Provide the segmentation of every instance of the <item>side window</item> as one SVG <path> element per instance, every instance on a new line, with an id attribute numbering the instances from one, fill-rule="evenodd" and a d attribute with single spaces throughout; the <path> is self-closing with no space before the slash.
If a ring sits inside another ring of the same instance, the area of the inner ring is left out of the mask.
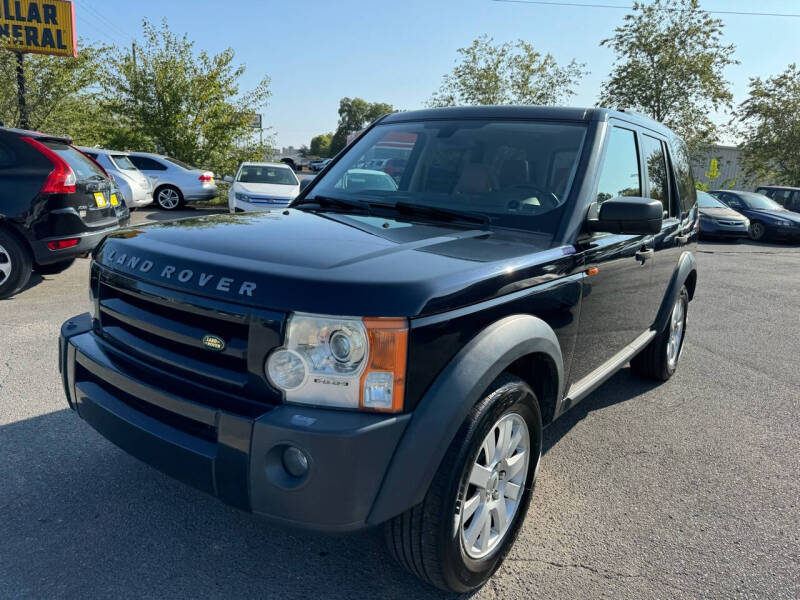
<path id="1" fill-rule="evenodd" d="M 788 209 L 795 212 L 800 212 L 800 190 L 796 190 L 792 192 L 792 196 L 787 206 Z"/>
<path id="2" fill-rule="evenodd" d="M 0 144 L 0 168 L 4 168 L 9 167 L 14 165 L 14 156 L 9 149 L 2 144 Z"/>
<path id="3" fill-rule="evenodd" d="M 166 166 L 152 159 L 146 157 L 136 156 L 130 156 L 129 158 L 134 165 L 141 170 L 152 171 L 160 171 L 167 170 Z"/>
<path id="4" fill-rule="evenodd" d="M 641 196 L 641 179 L 635 135 L 633 131 L 613 126 L 610 131 L 604 162 L 601 169 L 601 173 L 596 198 L 597 203 L 600 204 L 609 199 L 621 196 Z"/>
<path id="5" fill-rule="evenodd" d="M 691 168 L 688 148 L 685 143 L 680 138 L 673 136 L 670 142 L 670 149 L 677 182 L 677 190 L 682 214 L 686 214 L 697 202 L 695 183 Z"/>
<path id="6" fill-rule="evenodd" d="M 732 208 L 737 209 L 745 209 L 746 207 L 744 203 L 736 196 L 732 194 L 728 193 L 724 193 L 722 199 L 726 204 Z"/>
<path id="7" fill-rule="evenodd" d="M 668 173 L 665 153 L 661 141 L 648 135 L 641 135 L 641 142 L 647 173 L 649 197 L 661 202 L 665 213 L 670 216 L 675 216 L 674 212 L 671 208 L 669 193 Z"/>
<path id="8" fill-rule="evenodd" d="M 775 192 L 775 190 L 771 189 L 761 188 L 757 188 L 755 193 L 759 193 L 767 196 L 770 198 L 774 198 Z"/>

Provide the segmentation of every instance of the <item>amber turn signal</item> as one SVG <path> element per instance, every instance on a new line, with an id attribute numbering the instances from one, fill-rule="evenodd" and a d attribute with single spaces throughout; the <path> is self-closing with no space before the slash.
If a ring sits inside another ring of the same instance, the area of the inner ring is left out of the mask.
<path id="1" fill-rule="evenodd" d="M 386 412 L 402 412 L 405 386 L 408 332 L 408 321 L 402 318 L 364 318 L 363 321 L 366 328 L 370 347 L 368 365 L 361 379 L 361 393 L 360 408 Z"/>

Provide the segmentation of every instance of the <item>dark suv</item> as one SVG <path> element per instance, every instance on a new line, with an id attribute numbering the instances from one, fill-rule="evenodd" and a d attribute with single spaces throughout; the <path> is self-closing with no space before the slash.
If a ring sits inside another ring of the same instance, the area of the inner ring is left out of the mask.
<path id="1" fill-rule="evenodd" d="M 88 253 L 108 234 L 127 222 L 129 214 L 123 203 L 118 201 L 114 184 L 100 166 L 72 146 L 68 138 L 52 136 L 36 132 L 0 127 L 0 298 L 6 298 L 26 286 L 33 268 L 42 273 L 51 273 L 64 269 L 78 256 Z"/>
<path id="2" fill-rule="evenodd" d="M 291 525 L 343 532 L 384 523 L 390 552 L 410 571 L 441 589 L 463 592 L 484 584 L 510 549 L 527 511 L 540 461 L 543 429 L 630 361 L 634 373 L 665 381 L 675 372 L 684 342 L 687 310 L 697 285 L 694 249 L 699 227 L 695 191 L 685 144 L 661 124 L 634 114 L 605 110 L 532 107 L 468 107 L 398 113 L 381 118 L 333 160 L 287 209 L 226 215 L 147 226 L 111 235 L 95 252 L 90 285 L 94 313 L 72 317 L 61 329 L 60 365 L 69 406 L 101 434 L 140 459 L 235 506 Z M 388 187 L 384 172 L 363 173 L 379 159 L 403 164 Z"/>
<path id="3" fill-rule="evenodd" d="M 788 210 L 793 212 L 800 213 L 800 188 L 796 187 L 780 186 L 761 186 L 756 189 L 756 192 L 764 195 L 770 198 Z"/>

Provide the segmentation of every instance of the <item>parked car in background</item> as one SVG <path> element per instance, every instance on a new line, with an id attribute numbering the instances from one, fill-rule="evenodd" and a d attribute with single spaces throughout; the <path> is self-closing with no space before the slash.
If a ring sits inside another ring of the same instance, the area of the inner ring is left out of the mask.
<path id="1" fill-rule="evenodd" d="M 748 236 L 750 223 L 748 218 L 730 208 L 710 194 L 702 191 L 697 191 L 700 220 L 700 237 L 705 238 L 719 238 L 736 239 Z"/>
<path id="2" fill-rule="evenodd" d="M 77 256 L 88 253 L 108 234 L 118 229 L 121 220 L 125 225 L 129 214 L 115 193 L 117 188 L 98 164 L 72 146 L 70 139 L 30 131 L 0 127 L 0 298 L 7 298 L 23 288 L 29 280 L 32 269 L 42 273 L 55 273 L 71 265 Z"/>
<path id="3" fill-rule="evenodd" d="M 150 180 L 131 162 L 128 153 L 104 149 L 81 147 L 77 148 L 98 162 L 118 186 L 123 200 L 128 208 L 138 208 L 146 206 L 153 202 L 153 190 Z"/>
<path id="4" fill-rule="evenodd" d="M 371 169 L 354 168 L 348 170 L 337 185 L 340 189 L 352 192 L 357 192 L 361 190 L 372 190 L 395 191 L 399 188 L 394 179 L 385 172 Z"/>
<path id="5" fill-rule="evenodd" d="M 331 160 L 329 157 L 324 159 L 320 159 L 312 160 L 309 164 L 310 169 L 314 172 L 318 172 L 324 169 Z"/>
<path id="6" fill-rule="evenodd" d="M 800 188 L 796 187 L 780 186 L 761 186 L 757 188 L 756 192 L 767 196 L 788 210 L 795 212 L 800 213 Z"/>
<path id="7" fill-rule="evenodd" d="M 162 155 L 150 153 L 133 152 L 128 155 L 131 162 L 150 180 L 153 190 L 153 197 L 157 205 L 164 210 L 176 210 L 180 208 L 186 203 L 209 200 L 219 195 L 213 172 L 196 168 L 177 159 Z"/>
<path id="8" fill-rule="evenodd" d="M 757 241 L 767 239 L 784 239 L 800 241 L 800 214 L 789 211 L 773 200 L 760 193 L 726 190 L 715 190 L 708 192 L 734 210 L 750 219 L 749 237 Z"/>
<path id="9" fill-rule="evenodd" d="M 298 194 L 300 190 L 300 183 L 293 170 L 284 163 L 266 162 L 246 162 L 241 165 L 230 187 L 228 199 L 230 213 L 236 212 L 265 210 L 271 207 L 288 205 Z"/>

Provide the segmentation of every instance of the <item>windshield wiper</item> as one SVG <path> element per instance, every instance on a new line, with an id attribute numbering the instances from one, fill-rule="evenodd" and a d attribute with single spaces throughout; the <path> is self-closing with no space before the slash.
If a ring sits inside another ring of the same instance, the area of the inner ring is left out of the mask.
<path id="1" fill-rule="evenodd" d="M 321 207 L 356 208 L 370 214 L 371 210 L 369 203 L 364 201 L 355 199 L 338 198 L 316 195 L 312 198 L 304 198 L 292 204 L 292 207 L 297 207 L 308 204 L 315 204 Z"/>
<path id="2" fill-rule="evenodd" d="M 488 225 L 491 223 L 491 219 L 486 215 L 479 213 L 450 209 L 423 204 L 403 201 L 398 201 L 392 204 L 388 204 L 387 207 L 406 213 L 424 215 L 452 221 L 457 220 L 468 221 Z"/>

